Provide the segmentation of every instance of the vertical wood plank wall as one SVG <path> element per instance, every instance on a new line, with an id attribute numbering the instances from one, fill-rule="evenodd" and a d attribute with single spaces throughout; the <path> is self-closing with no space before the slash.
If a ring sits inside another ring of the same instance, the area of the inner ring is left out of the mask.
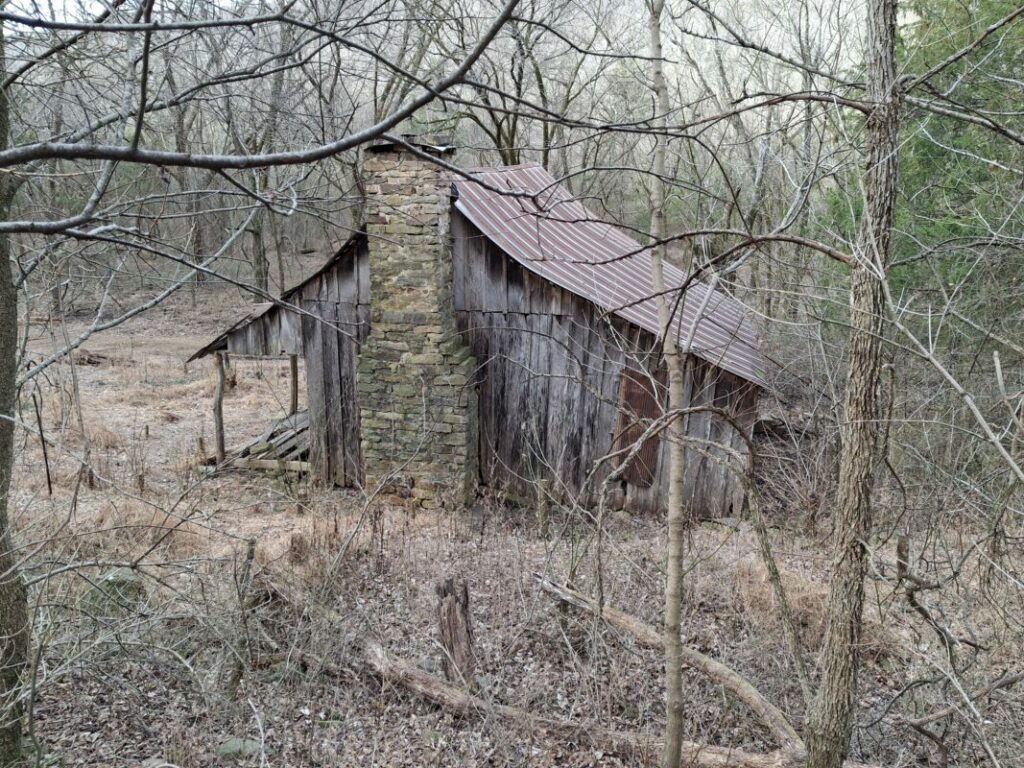
<path id="1" fill-rule="evenodd" d="M 365 238 L 357 237 L 351 240 L 325 269 L 284 296 L 284 300 L 302 310 L 301 314 L 274 306 L 259 317 L 231 332 L 228 338 L 228 351 L 243 355 L 266 356 L 301 354 L 305 360 L 310 439 L 310 460 L 323 481 L 351 487 L 360 485 L 363 477 L 360 444 L 359 410 L 356 400 L 356 363 L 359 345 L 367 338 L 369 331 L 369 287 L 368 254 Z"/>
<path id="2" fill-rule="evenodd" d="M 620 378 L 624 366 L 650 371 L 657 360 L 655 336 L 617 319 L 606 317 L 596 306 L 533 275 L 491 243 L 462 215 L 453 211 L 454 275 L 453 293 L 458 327 L 478 360 L 481 483 L 530 499 L 537 480 L 548 479 L 551 490 L 593 506 L 612 465 L 596 463 L 609 452 L 618 416 Z M 728 422 L 703 412 L 687 418 L 687 433 L 695 442 L 687 448 L 686 493 L 693 513 L 701 518 L 738 514 L 743 492 L 737 475 L 729 470 L 728 448 L 745 453 L 745 444 Z M 727 408 L 745 424 L 752 422 L 756 393 L 750 384 L 694 357 L 689 368 L 687 390 L 689 402 Z M 612 503 L 634 512 L 660 512 L 667 494 L 667 442 L 661 441 L 654 484 L 647 489 L 618 480 L 610 490 Z"/>

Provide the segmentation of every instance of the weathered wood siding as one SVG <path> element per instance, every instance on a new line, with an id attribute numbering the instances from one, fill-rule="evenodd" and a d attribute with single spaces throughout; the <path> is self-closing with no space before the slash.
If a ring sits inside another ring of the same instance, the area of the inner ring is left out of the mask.
<path id="1" fill-rule="evenodd" d="M 268 304 L 259 315 L 229 332 L 227 336 L 227 349 L 229 353 L 243 356 L 266 357 L 302 353 L 299 315 Z"/>
<path id="2" fill-rule="evenodd" d="M 300 354 L 305 358 L 310 431 L 310 460 L 321 479 L 338 485 L 354 487 L 360 485 L 363 477 L 360 444 L 359 410 L 356 398 L 356 363 L 359 347 L 369 334 L 369 263 L 365 237 L 356 237 L 321 271 L 284 295 L 283 300 L 298 308 L 300 312 L 272 305 L 259 316 L 230 331 L 227 337 L 227 351 L 240 355 L 261 356 Z"/>
<path id="3" fill-rule="evenodd" d="M 659 359 L 655 336 L 616 318 L 607 317 L 598 307 L 533 275 L 492 244 L 464 217 L 453 211 L 453 292 L 457 324 L 478 362 L 481 483 L 528 498 L 535 492 L 535 482 L 544 478 L 562 496 L 592 506 L 597 500 L 603 482 L 616 465 L 608 457 L 620 413 L 620 382 L 624 366 L 650 373 Z M 695 414 L 687 420 L 687 432 L 698 441 L 687 452 L 687 495 L 697 516 L 718 516 L 740 511 L 741 487 L 725 464 L 726 448 L 743 450 L 743 440 L 727 422 L 707 414 Z M 689 368 L 687 391 L 691 402 L 726 407 L 746 421 L 752 420 L 755 392 L 751 384 L 694 358 Z M 633 511 L 661 511 L 667 490 L 667 442 L 661 441 L 656 453 L 655 480 L 648 488 L 619 479 L 609 484 L 611 502 Z"/>
<path id="4" fill-rule="evenodd" d="M 359 487 L 363 478 L 360 439 L 359 411 L 356 392 L 356 363 L 359 347 L 369 334 L 369 301 L 368 254 L 364 239 L 360 248 L 354 249 L 351 258 L 338 259 L 333 266 L 302 285 L 292 301 L 306 313 L 301 318 L 303 354 L 307 364 L 306 377 L 310 406 L 310 431 L 318 437 L 311 441 L 311 461 L 324 480 L 343 486 Z M 315 399 L 318 404 L 316 410 L 311 406 Z"/>

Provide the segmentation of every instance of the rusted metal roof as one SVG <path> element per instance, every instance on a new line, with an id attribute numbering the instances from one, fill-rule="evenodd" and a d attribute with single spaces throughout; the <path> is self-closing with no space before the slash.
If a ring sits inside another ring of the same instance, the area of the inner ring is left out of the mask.
<path id="1" fill-rule="evenodd" d="M 537 164 L 472 170 L 474 180 L 456 179 L 456 208 L 496 245 L 532 272 L 651 332 L 660 333 L 653 283 L 653 260 L 649 251 L 617 228 L 598 219 Z M 683 271 L 665 262 L 664 274 L 681 346 L 692 336 L 692 353 L 714 365 L 763 387 L 765 367 L 750 310 L 736 299 L 687 276 Z"/>

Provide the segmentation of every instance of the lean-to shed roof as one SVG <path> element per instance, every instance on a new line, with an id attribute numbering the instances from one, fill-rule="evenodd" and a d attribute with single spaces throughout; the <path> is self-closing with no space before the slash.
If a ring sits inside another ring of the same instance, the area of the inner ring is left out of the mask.
<path id="1" fill-rule="evenodd" d="M 657 335 L 660 329 L 652 281 L 653 267 L 649 251 L 618 229 L 598 219 L 537 164 L 473 170 L 474 180 L 456 179 L 456 208 L 496 245 L 532 272 Z M 749 381 L 763 385 L 765 368 L 750 312 L 741 302 L 696 280 L 689 280 L 683 271 L 667 263 L 664 267 L 665 282 L 675 307 L 676 334 L 682 345 L 692 335 L 692 352 L 700 358 Z M 675 289 L 686 286 L 681 296 Z"/>
<path id="2" fill-rule="evenodd" d="M 357 251 L 366 244 L 366 232 L 358 231 L 351 235 L 325 263 L 312 274 L 283 292 L 279 300 L 254 304 L 248 312 L 219 335 L 187 358 L 186 363 L 199 359 L 216 351 L 228 349 L 229 339 L 232 334 L 243 329 L 252 324 L 262 320 L 268 315 L 280 309 L 287 309 L 300 299 L 302 292 L 313 283 L 318 281 L 344 259 L 355 258 Z M 273 356 L 282 353 L 278 350 L 268 350 L 266 355 Z"/>

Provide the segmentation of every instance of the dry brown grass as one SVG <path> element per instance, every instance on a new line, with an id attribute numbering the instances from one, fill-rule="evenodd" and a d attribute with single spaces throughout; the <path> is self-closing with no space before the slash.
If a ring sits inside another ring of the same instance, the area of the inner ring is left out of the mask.
<path id="1" fill-rule="evenodd" d="M 124 437 L 120 434 L 100 424 L 86 425 L 86 433 L 89 444 L 93 447 L 109 451 L 123 447 L 124 441 Z"/>

